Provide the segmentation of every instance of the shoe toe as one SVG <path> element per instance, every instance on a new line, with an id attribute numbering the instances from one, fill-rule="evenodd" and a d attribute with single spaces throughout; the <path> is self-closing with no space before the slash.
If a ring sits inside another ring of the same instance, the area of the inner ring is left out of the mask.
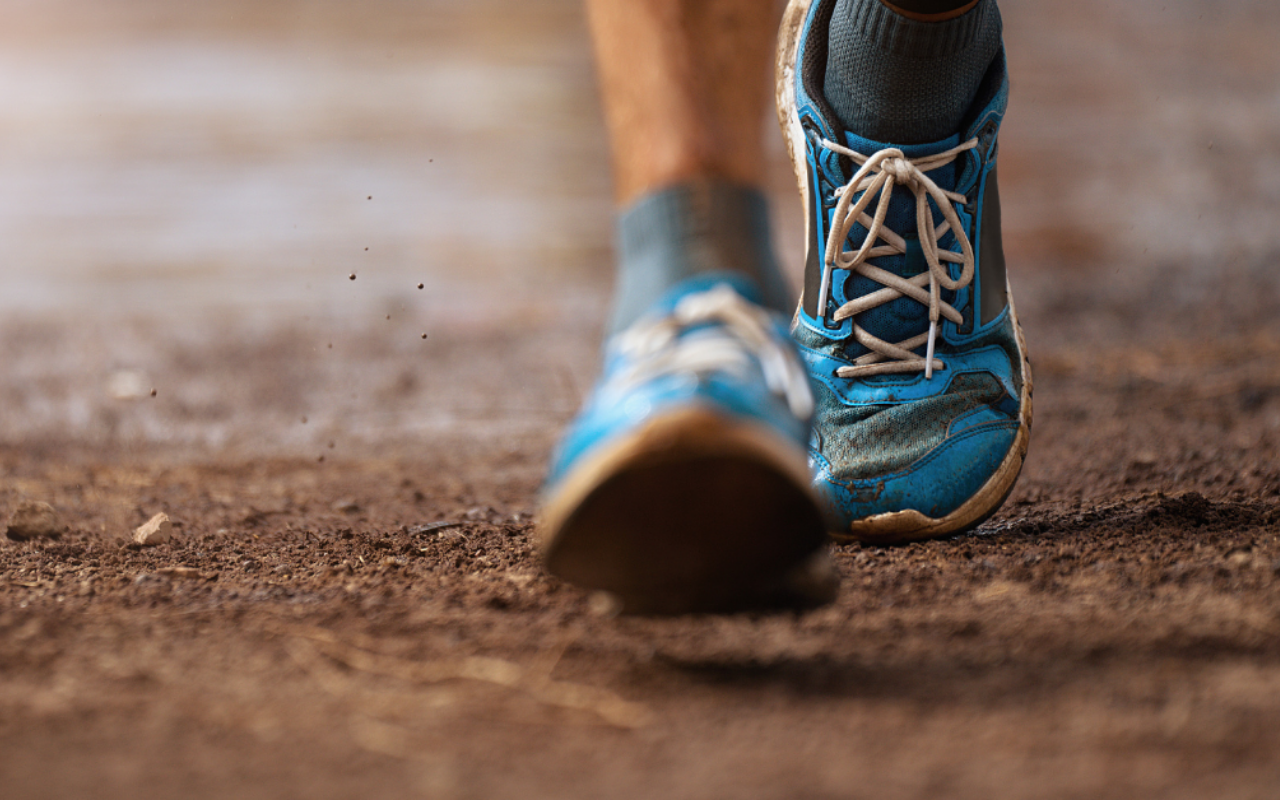
<path id="1" fill-rule="evenodd" d="M 820 453 L 810 451 L 815 488 L 824 499 L 833 517 L 832 526 L 836 532 L 847 532 L 861 520 L 902 512 L 914 512 L 926 522 L 944 520 L 981 492 L 991 478 L 1001 469 L 1016 441 L 1019 425 L 1015 420 L 986 422 L 969 427 L 953 435 L 905 468 L 869 477 L 852 478 L 845 475 Z"/>

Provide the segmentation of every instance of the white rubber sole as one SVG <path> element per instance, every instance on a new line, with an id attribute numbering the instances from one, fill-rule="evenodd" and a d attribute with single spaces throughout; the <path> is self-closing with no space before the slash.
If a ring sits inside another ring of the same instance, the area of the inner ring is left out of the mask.
<path id="1" fill-rule="evenodd" d="M 979 490 L 958 509 L 940 518 L 933 518 L 914 510 L 879 514 L 854 521 L 849 528 L 830 531 L 837 540 L 853 540 L 871 543 L 890 543 L 928 539 L 963 531 L 982 522 L 999 508 L 1012 490 L 1022 468 L 1029 445 L 1032 411 L 1033 382 L 1023 332 L 1017 317 L 1011 291 L 1007 291 L 1009 310 L 1019 350 L 1023 380 L 1020 401 L 1020 426 L 1013 445 L 997 470 Z M 814 0 L 788 0 L 780 28 L 775 69 L 775 90 L 778 119 L 796 177 L 802 203 L 803 222 L 807 227 L 810 195 L 805 139 L 798 115 L 795 88 L 797 55 L 803 26 Z M 809 248 L 815 244 L 806 240 L 806 262 Z"/>

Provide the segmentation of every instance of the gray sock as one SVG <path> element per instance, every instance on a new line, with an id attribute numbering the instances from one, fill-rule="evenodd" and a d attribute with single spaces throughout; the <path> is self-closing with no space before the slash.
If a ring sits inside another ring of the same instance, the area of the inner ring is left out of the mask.
<path id="1" fill-rule="evenodd" d="M 780 272 L 771 243 L 767 201 L 759 190 L 727 183 L 711 181 L 683 184 L 643 196 L 620 214 L 618 224 L 618 274 L 609 334 L 624 330 L 675 285 L 690 277 L 713 272 L 733 272 L 749 277 L 760 291 L 764 305 L 788 315 L 793 311 L 794 300 Z"/>
<path id="2" fill-rule="evenodd" d="M 1002 22 L 995 0 L 980 0 L 974 8 L 956 18 L 940 22 L 922 22 L 904 17 L 877 0 L 837 0 L 828 30 L 828 55 L 823 93 L 846 129 L 860 136 L 882 143 L 911 144 L 934 142 L 956 133 L 1001 43 Z"/>

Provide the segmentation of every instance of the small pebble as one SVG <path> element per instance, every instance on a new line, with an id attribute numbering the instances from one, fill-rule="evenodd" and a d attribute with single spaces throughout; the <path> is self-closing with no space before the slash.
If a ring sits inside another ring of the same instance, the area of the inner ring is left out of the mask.
<path id="1" fill-rule="evenodd" d="M 150 392 L 150 396 L 152 397 L 156 397 L 157 395 L 157 390 L 153 387 Z"/>
<path id="2" fill-rule="evenodd" d="M 428 334 L 427 333 L 423 333 L 421 336 L 421 338 L 425 340 L 426 339 L 428 338 Z"/>
<path id="3" fill-rule="evenodd" d="M 1227 558 L 1228 565 L 1237 569 L 1246 567 L 1250 565 L 1252 561 L 1252 555 L 1248 552 L 1242 551 L 1238 551 L 1230 554 Z"/>
<path id="4" fill-rule="evenodd" d="M 614 618 L 621 613 L 623 605 L 619 597 L 610 593 L 602 591 L 591 592 L 588 598 L 588 609 L 594 616 L 605 618 Z"/>
<path id="5" fill-rule="evenodd" d="M 417 284 L 417 288 L 420 290 L 424 289 L 424 283 L 421 283 L 421 282 Z"/>
<path id="6" fill-rule="evenodd" d="M 167 542 L 172 536 L 172 523 L 166 513 L 160 512 L 133 531 L 133 541 L 144 546 L 149 546 Z"/>
<path id="7" fill-rule="evenodd" d="M 356 280 L 356 275 L 354 272 L 349 275 L 349 280 L 353 281 Z"/>

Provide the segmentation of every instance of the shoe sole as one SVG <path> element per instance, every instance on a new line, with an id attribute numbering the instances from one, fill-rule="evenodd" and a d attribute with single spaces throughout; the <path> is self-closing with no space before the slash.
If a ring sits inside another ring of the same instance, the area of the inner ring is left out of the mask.
<path id="1" fill-rule="evenodd" d="M 579 586 L 608 593 L 623 613 L 661 615 L 807 609 L 828 603 L 835 598 L 838 582 L 827 551 L 825 525 L 811 487 L 804 453 L 763 426 L 731 420 L 707 410 L 694 408 L 663 415 L 582 460 L 544 504 L 540 530 L 547 570 Z"/>
<path id="2" fill-rule="evenodd" d="M 852 522 L 848 529 L 831 531 L 832 537 L 839 540 L 883 544 L 929 539 L 961 532 L 977 525 L 995 513 L 1011 492 L 1021 471 L 1028 448 L 1032 416 L 1032 398 L 1033 382 L 1023 332 L 1017 316 L 1010 289 L 1007 293 L 1009 310 L 1019 350 L 1023 380 L 1021 395 L 1020 425 L 1013 444 L 997 470 L 976 493 L 956 510 L 940 518 L 933 518 L 914 510 L 878 514 Z M 805 137 L 799 121 L 795 91 L 796 61 L 802 29 L 814 0 L 789 0 L 780 26 L 775 75 L 776 106 L 780 125 L 800 191 L 804 219 L 807 225 L 810 198 Z M 813 244 L 806 241 L 806 249 Z"/>

